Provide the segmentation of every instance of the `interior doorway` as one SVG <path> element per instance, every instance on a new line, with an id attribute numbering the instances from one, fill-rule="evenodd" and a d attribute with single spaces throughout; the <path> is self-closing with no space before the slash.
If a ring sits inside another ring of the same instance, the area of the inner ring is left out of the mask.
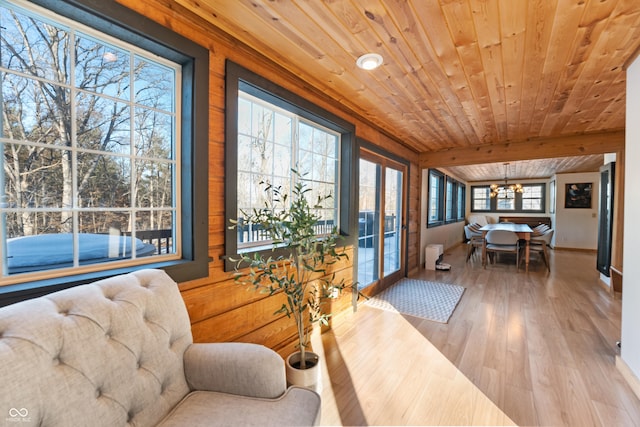
<path id="1" fill-rule="evenodd" d="M 359 174 L 359 232 L 357 252 L 359 289 L 366 295 L 372 295 L 398 280 L 405 275 L 406 222 L 405 213 L 406 202 L 405 198 L 407 181 L 407 166 L 388 158 L 363 149 L 360 153 Z"/>

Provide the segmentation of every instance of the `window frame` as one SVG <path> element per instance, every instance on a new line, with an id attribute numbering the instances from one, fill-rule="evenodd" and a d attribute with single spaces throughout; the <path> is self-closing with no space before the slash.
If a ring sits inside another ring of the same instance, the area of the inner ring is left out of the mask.
<path id="1" fill-rule="evenodd" d="M 519 193 L 520 207 L 520 212 L 527 213 L 546 213 L 546 183 L 540 183 L 538 184 L 522 184 L 523 189 L 530 188 L 540 188 L 540 198 L 536 198 L 530 197 L 526 199 L 533 200 L 540 200 L 540 209 L 527 209 L 523 208 L 524 194 L 526 193 Z"/>
<path id="2" fill-rule="evenodd" d="M 330 191 L 319 191 L 320 195 L 333 194 L 340 194 L 340 181 L 339 176 L 341 133 L 321 125 L 314 121 L 290 111 L 244 91 L 246 85 L 241 82 L 239 92 L 238 99 L 251 104 L 281 117 L 287 117 L 290 121 L 290 134 L 288 140 L 290 145 L 281 140 L 276 142 L 275 132 L 277 128 L 273 127 L 270 131 L 271 137 L 262 137 L 273 150 L 268 153 L 276 158 L 276 147 L 286 147 L 291 157 L 287 168 L 281 170 L 268 168 L 267 174 L 243 166 L 243 161 L 237 162 L 236 176 L 243 175 L 259 176 L 272 183 L 287 178 L 292 190 L 298 180 L 304 181 L 313 196 L 314 194 L 313 185 L 322 185 L 330 182 L 333 187 Z M 304 155 L 323 156 L 327 161 L 334 162 L 332 181 L 315 180 L 312 175 L 297 177 L 289 171 L 297 164 L 299 169 L 306 169 L 300 163 Z M 334 157 L 327 154 L 317 154 L 312 147 L 301 143 L 301 130 L 302 126 L 335 138 Z M 247 242 L 236 241 L 238 253 L 254 252 L 261 249 L 270 249 L 273 245 L 273 241 L 267 238 L 253 240 L 249 237 Z M 339 200 L 332 198 L 333 208 L 325 208 L 321 210 L 331 212 L 332 224 L 339 223 L 339 217 L 340 207 Z M 260 202 L 250 206 L 240 206 L 240 210 L 250 212 L 254 209 L 260 209 L 264 206 Z M 256 138 L 255 134 L 250 135 L 245 132 L 238 132 L 237 142 L 240 146 L 240 139 L 252 139 Z M 236 193 L 236 202 L 240 198 Z M 319 215 L 319 211 L 313 210 Z"/>
<path id="3" fill-rule="evenodd" d="M 52 12 L 139 47 L 144 50 L 182 65 L 182 78 L 181 95 L 182 111 L 179 119 L 181 138 L 181 170 L 178 207 L 181 224 L 181 258 L 176 260 L 153 261 L 133 266 L 122 266 L 78 274 L 53 275 L 49 278 L 26 281 L 0 286 L 0 306 L 108 277 L 144 268 L 162 268 L 176 281 L 180 282 L 208 276 L 208 136 L 209 50 L 124 6 L 111 2 L 102 2 L 98 0 L 30 0 L 35 4 Z"/>
<path id="4" fill-rule="evenodd" d="M 486 200 L 491 200 L 489 195 L 491 190 L 489 185 L 482 185 L 478 186 L 471 186 L 470 205 L 471 203 L 470 212 L 491 212 L 491 202 L 489 202 L 489 209 L 479 209 L 475 208 L 475 200 L 484 200 L 486 203 Z M 487 192 L 487 196 L 484 198 L 476 198 L 474 189 L 482 189 Z"/>
<path id="5" fill-rule="evenodd" d="M 339 175 L 338 179 L 340 191 L 338 202 L 339 209 L 338 213 L 339 233 L 343 238 L 341 245 L 354 245 L 357 238 L 357 198 L 352 196 L 356 194 L 357 176 L 355 125 L 329 112 L 307 100 L 230 60 L 226 60 L 225 92 L 225 138 L 226 142 L 225 159 L 226 168 L 225 175 L 225 240 L 224 271 L 233 271 L 237 266 L 233 259 L 238 259 L 237 230 L 229 227 L 237 212 L 237 172 L 238 106 L 238 90 L 241 89 L 247 93 L 324 127 L 335 131 L 341 134 Z M 252 250 L 241 251 L 244 255 L 267 254 L 277 256 L 283 253 L 280 250 L 262 246 Z"/>
<path id="6" fill-rule="evenodd" d="M 523 193 L 515 193 L 514 204 L 514 209 L 498 209 L 497 198 L 491 198 L 488 194 L 490 209 L 487 210 L 483 209 L 475 209 L 473 201 L 477 199 L 473 199 L 474 189 L 484 188 L 489 189 L 489 184 L 477 185 L 471 185 L 471 213 L 478 213 L 482 212 L 487 213 L 534 213 L 538 214 L 542 213 L 546 213 L 546 183 L 542 182 L 539 183 L 532 183 L 522 184 L 522 188 L 531 187 L 540 187 L 541 191 L 541 196 L 540 201 L 541 205 L 541 209 L 523 209 Z"/>
<path id="7" fill-rule="evenodd" d="M 445 176 L 444 205 L 444 219 L 445 223 L 451 223 L 457 221 L 457 188 L 456 181 L 449 176 Z"/>
<path id="8" fill-rule="evenodd" d="M 446 174 L 445 185 L 446 189 L 445 190 L 445 224 L 449 224 L 464 221 L 465 219 L 465 198 L 466 186 L 459 181 L 447 175 Z M 451 204 L 451 217 L 448 217 L 448 208 L 447 207 L 450 202 Z M 451 200 L 449 200 L 449 196 L 448 187 L 451 183 Z M 462 209 L 459 208 L 461 203 Z"/>
<path id="9" fill-rule="evenodd" d="M 457 211 L 457 222 L 461 222 L 466 220 L 466 185 L 459 182 L 457 190 L 457 197 L 456 199 L 457 203 L 456 207 Z"/>
<path id="10" fill-rule="evenodd" d="M 428 169 L 427 191 L 427 228 L 439 226 L 444 224 L 445 196 L 445 174 L 444 174 L 436 169 Z M 436 214 L 437 218 L 431 219 L 433 199 L 436 198 Z M 437 194 L 433 191 L 432 179 L 438 182 Z"/>
<path id="11" fill-rule="evenodd" d="M 453 223 L 465 221 L 466 213 L 466 185 L 450 176 L 436 169 L 428 169 L 427 190 L 427 228 L 430 228 Z M 432 197 L 437 197 L 437 213 L 438 217 L 435 221 L 431 219 L 431 213 Z M 432 194 L 432 178 L 439 181 L 439 188 L 437 194 Z M 451 196 L 449 201 L 449 193 L 448 188 L 451 184 Z M 447 215 L 450 207 L 451 217 Z"/>

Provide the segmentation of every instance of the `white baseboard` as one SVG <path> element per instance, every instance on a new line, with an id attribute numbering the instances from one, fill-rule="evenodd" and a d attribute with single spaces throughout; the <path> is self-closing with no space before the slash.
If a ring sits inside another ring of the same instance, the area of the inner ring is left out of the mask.
<path id="1" fill-rule="evenodd" d="M 616 355 L 616 366 L 619 371 L 630 386 L 638 398 L 640 399 L 640 381 L 626 363 L 620 356 Z"/>

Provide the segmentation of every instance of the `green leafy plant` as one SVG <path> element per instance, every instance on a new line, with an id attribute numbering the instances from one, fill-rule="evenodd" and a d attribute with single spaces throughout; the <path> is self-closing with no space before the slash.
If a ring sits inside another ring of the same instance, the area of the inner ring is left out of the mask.
<path id="1" fill-rule="evenodd" d="M 338 241 L 342 239 L 334 225 L 330 233 L 318 235 L 315 229 L 321 220 L 317 211 L 327 200 L 332 199 L 331 195 L 319 195 L 313 205 L 308 199 L 310 190 L 296 169 L 291 170 L 298 177 L 290 196 L 283 189 L 265 182 L 261 182 L 265 192 L 269 193 L 264 207 L 247 212 L 242 211 L 244 222 L 259 225 L 273 243 L 272 256 L 267 256 L 256 253 L 252 256 L 243 255 L 233 260 L 236 264 L 236 273 L 234 278 L 237 283 L 249 285 L 252 289 L 271 295 L 281 292 L 286 296 L 286 302 L 273 314 L 283 314 L 294 319 L 297 327 L 298 348 L 301 353 L 301 369 L 306 369 L 305 351 L 309 345 L 312 326 L 316 322 L 327 326 L 331 314 L 324 310 L 325 303 L 330 299 L 337 298 L 345 288 L 351 288 L 343 280 L 337 281 L 335 273 L 327 274 L 329 266 L 348 256 L 343 247 L 338 247 Z M 233 220 L 231 228 L 236 228 L 239 221 Z M 285 255 L 273 256 L 275 250 Z"/>

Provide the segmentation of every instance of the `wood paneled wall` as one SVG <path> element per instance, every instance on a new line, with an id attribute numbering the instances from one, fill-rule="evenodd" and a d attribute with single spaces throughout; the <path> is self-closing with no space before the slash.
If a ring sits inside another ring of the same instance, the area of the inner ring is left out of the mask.
<path id="1" fill-rule="evenodd" d="M 295 327 L 290 319 L 272 314 L 282 306 L 282 295 L 268 297 L 248 290 L 234 282 L 230 273 L 225 273 L 221 257 L 224 253 L 225 220 L 224 215 L 225 150 L 224 129 L 224 112 L 225 61 L 229 59 L 320 106 L 325 109 L 355 124 L 357 136 L 383 148 L 390 153 L 410 160 L 409 233 L 408 269 L 413 272 L 418 268 L 419 258 L 420 172 L 417 153 L 410 150 L 404 144 L 363 121 L 364 112 L 350 112 L 304 81 L 304 76 L 298 77 L 289 73 L 277 64 L 265 59 L 261 54 L 247 47 L 170 0 L 117 0 L 121 4 L 208 48 L 210 52 L 209 128 L 209 255 L 212 260 L 209 266 L 209 277 L 179 285 L 191 318 L 194 341 L 201 342 L 241 341 L 260 343 L 272 348 L 284 356 L 292 350 L 295 337 Z M 351 295 L 344 295 L 338 300 L 333 302 L 334 311 L 351 310 Z M 352 280 L 353 266 L 350 260 L 337 267 L 339 276 Z"/>

